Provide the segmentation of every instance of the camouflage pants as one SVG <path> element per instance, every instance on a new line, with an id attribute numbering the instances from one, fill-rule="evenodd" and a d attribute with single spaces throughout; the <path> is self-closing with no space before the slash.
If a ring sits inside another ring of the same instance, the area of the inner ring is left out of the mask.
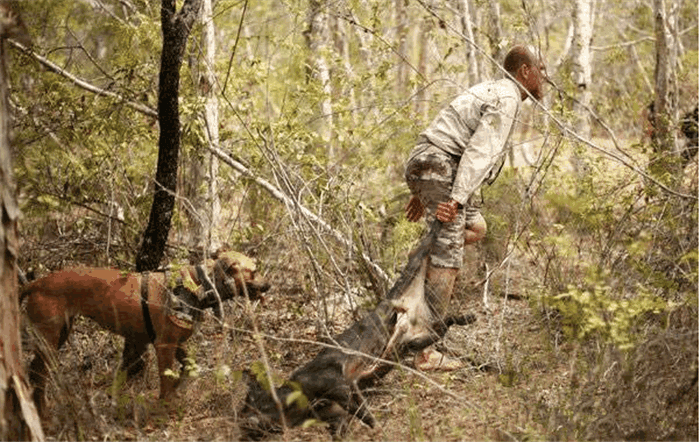
<path id="1" fill-rule="evenodd" d="M 421 143 L 415 147 L 406 165 L 405 178 L 412 194 L 417 195 L 426 209 L 426 219 L 430 220 L 434 219 L 437 205 L 450 199 L 452 187 L 457 171 L 459 159 L 443 151 L 429 143 Z M 438 267 L 455 268 L 461 268 L 463 263 L 464 239 L 465 231 L 477 222 L 483 219 L 478 209 L 471 200 L 459 212 L 453 222 L 445 224 L 441 230 L 430 256 L 431 264 Z"/>

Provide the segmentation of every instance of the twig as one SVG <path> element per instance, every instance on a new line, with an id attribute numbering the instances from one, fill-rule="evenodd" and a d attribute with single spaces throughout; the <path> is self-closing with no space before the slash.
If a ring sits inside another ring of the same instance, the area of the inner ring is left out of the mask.
<path id="1" fill-rule="evenodd" d="M 219 148 L 213 146 L 208 149 L 217 156 L 226 164 L 245 176 L 251 179 L 257 184 L 270 193 L 275 198 L 287 205 L 292 206 L 298 206 L 298 210 L 307 218 L 332 237 L 345 246 L 357 251 L 356 246 L 349 240 L 318 216 L 302 205 L 297 203 L 278 188 L 269 182 L 253 174 L 246 166 L 235 160 L 226 152 Z M 390 278 L 382 268 L 372 261 L 370 257 L 363 253 L 359 254 L 364 262 L 374 270 L 385 282 L 389 282 Z"/>
<path id="2" fill-rule="evenodd" d="M 269 361 L 263 340 L 263 336 L 260 332 L 257 322 L 257 317 L 254 313 L 252 302 L 248 294 L 246 285 L 243 283 L 243 290 L 246 314 L 250 318 L 253 328 L 253 336 L 255 344 L 258 348 L 265 371 L 266 379 L 270 386 L 270 393 L 279 413 L 286 441 L 287 430 L 288 428 L 284 411 L 284 407 L 277 394 L 277 393 L 272 375 L 273 373 Z M 241 273 L 238 277 L 243 278 Z"/>
<path id="3" fill-rule="evenodd" d="M 488 299 L 489 284 L 489 280 L 487 276 L 484 282 L 483 295 L 483 300 L 484 306 L 487 311 L 490 311 L 490 307 Z M 484 262 L 485 271 L 486 275 L 490 275 L 488 263 Z"/>
<path id="4" fill-rule="evenodd" d="M 42 56 L 18 42 L 11 39 L 6 40 L 13 46 L 36 60 L 50 71 L 62 76 L 69 80 L 79 87 L 100 96 L 105 96 L 116 100 L 147 116 L 158 119 L 158 113 L 155 109 L 143 104 L 129 100 L 116 93 L 102 89 L 74 75 Z"/>

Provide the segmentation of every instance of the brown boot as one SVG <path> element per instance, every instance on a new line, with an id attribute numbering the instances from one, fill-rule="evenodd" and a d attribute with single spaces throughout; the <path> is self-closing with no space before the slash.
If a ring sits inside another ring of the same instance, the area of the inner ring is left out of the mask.
<path id="1" fill-rule="evenodd" d="M 428 265 L 426 276 L 425 291 L 426 289 L 426 300 L 437 320 L 443 318 L 449 305 L 451 299 L 455 281 L 459 270 L 458 268 L 449 268 L 437 267 L 432 265 Z"/>
<path id="2" fill-rule="evenodd" d="M 459 270 L 458 268 L 445 268 L 429 265 L 426 273 L 425 292 L 426 299 L 436 321 L 441 319 L 445 316 L 451 299 L 455 281 Z M 443 354 L 433 348 L 429 347 L 415 355 L 414 364 L 415 368 L 422 371 L 433 371 L 435 370 L 446 371 L 456 370 L 462 367 L 461 361 Z"/>

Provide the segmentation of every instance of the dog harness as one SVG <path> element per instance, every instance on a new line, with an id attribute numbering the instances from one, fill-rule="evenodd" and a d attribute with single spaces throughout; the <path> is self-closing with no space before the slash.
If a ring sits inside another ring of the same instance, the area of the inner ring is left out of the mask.
<path id="1" fill-rule="evenodd" d="M 181 328 L 192 329 L 201 317 L 202 309 L 206 308 L 203 303 L 207 293 L 215 289 L 201 266 L 195 266 L 199 283 L 195 283 L 188 272 L 179 276 L 176 280 L 172 281 L 166 276 L 165 280 L 166 288 L 166 316 L 172 323 Z"/>
<path id="2" fill-rule="evenodd" d="M 147 332 L 150 340 L 153 344 L 156 339 L 156 335 L 151 318 L 148 302 L 148 295 L 149 283 L 148 285 L 149 273 L 147 272 L 143 272 L 141 280 L 141 303 L 142 311 Z"/>
<path id="3" fill-rule="evenodd" d="M 181 328 L 192 329 L 201 316 L 200 303 L 196 293 L 186 288 L 181 279 L 179 279 L 173 288 L 166 291 L 167 295 L 166 304 L 167 317 L 172 323 Z"/>
<path id="4" fill-rule="evenodd" d="M 200 295 L 187 287 L 191 284 L 185 284 L 182 278 L 178 278 L 174 285 L 170 285 L 167 270 L 164 277 L 165 291 L 165 308 L 167 319 L 180 328 L 191 329 L 201 316 L 202 300 L 215 293 L 215 289 L 202 265 L 196 267 L 197 276 L 201 286 Z M 141 282 L 141 302 L 142 312 L 147 333 L 151 342 L 155 342 L 156 336 L 150 313 L 148 300 L 149 294 L 149 272 L 143 272 Z M 194 281 L 189 279 L 190 283 L 194 285 Z M 219 310 L 216 305 L 214 310 Z"/>

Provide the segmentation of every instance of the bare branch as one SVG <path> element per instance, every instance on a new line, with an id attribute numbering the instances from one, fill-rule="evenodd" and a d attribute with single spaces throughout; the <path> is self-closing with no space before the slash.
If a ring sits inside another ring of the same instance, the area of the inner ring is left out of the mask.
<path id="1" fill-rule="evenodd" d="M 349 240 L 318 216 L 285 194 L 279 189 L 269 182 L 255 175 L 245 166 L 231 157 L 228 153 L 216 147 L 212 146 L 208 149 L 229 166 L 252 180 L 271 194 L 275 198 L 287 205 L 297 207 L 302 214 L 317 225 L 324 231 L 331 235 L 335 239 L 346 247 L 351 249 L 357 251 L 357 247 Z M 387 282 L 391 281 L 389 277 L 382 268 L 375 263 L 365 254 L 360 254 L 363 261 L 375 271 L 377 275 Z"/>
<path id="2" fill-rule="evenodd" d="M 62 76 L 81 88 L 97 95 L 111 98 L 147 116 L 158 119 L 158 113 L 155 109 L 143 104 L 129 100 L 116 93 L 99 88 L 65 70 L 59 66 L 20 43 L 9 38 L 8 42 L 13 46 L 36 60 L 50 71 Z"/>

